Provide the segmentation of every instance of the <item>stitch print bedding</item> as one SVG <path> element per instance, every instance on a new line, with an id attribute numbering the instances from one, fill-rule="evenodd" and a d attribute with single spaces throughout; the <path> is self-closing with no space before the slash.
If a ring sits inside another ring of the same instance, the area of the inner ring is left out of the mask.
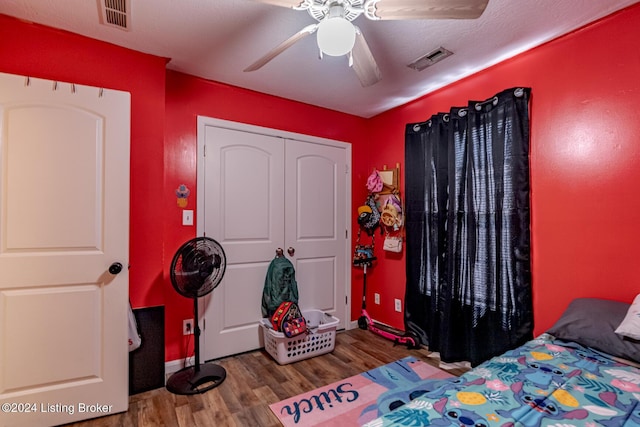
<path id="1" fill-rule="evenodd" d="M 567 427 L 571 426 L 640 427 L 640 369 L 619 359 L 580 344 L 556 339 L 550 334 L 543 335 L 511 351 L 487 361 L 448 384 L 426 393 L 400 408 L 366 424 L 367 427 L 406 426 L 435 426 L 516 427 Z"/>

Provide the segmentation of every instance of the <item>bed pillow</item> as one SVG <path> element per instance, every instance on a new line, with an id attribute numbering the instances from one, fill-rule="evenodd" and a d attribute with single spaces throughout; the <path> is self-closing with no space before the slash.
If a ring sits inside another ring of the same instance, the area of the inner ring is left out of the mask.
<path id="1" fill-rule="evenodd" d="M 627 312 L 622 322 L 615 331 L 617 334 L 636 340 L 640 340 L 640 294 L 636 296 L 636 297 Z"/>
<path id="2" fill-rule="evenodd" d="M 631 340 L 616 334 L 615 331 L 624 319 L 631 304 L 621 302 L 592 298 L 579 298 L 572 301 L 559 319 L 547 332 L 557 338 L 567 341 L 573 341 L 585 346 L 593 348 L 613 356 L 640 362 L 640 342 Z"/>

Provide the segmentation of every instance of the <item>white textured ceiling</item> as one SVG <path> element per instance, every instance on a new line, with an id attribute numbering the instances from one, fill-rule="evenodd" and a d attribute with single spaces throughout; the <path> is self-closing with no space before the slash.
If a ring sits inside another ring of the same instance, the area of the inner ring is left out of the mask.
<path id="1" fill-rule="evenodd" d="M 635 0 L 490 0 L 484 14 L 477 20 L 371 21 L 360 15 L 354 23 L 361 28 L 382 73 L 382 81 L 364 89 L 343 57 L 319 57 L 314 34 L 300 41 L 259 70 L 247 74 L 242 70 L 273 48 L 306 26 L 317 22 L 306 12 L 258 3 L 252 0 L 131 0 L 131 31 L 125 31 L 100 24 L 98 0 L 0 0 L 0 13 L 58 28 L 154 55 L 169 58 L 168 68 L 208 79 L 368 118 L 402 104 L 639 1 Z M 440 46 L 452 51 L 454 55 L 419 73 L 405 65 Z"/>

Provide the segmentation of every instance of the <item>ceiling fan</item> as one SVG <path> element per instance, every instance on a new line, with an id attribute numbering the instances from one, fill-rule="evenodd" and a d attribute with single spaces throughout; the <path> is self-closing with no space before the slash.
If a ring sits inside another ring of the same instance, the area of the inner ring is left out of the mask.
<path id="1" fill-rule="evenodd" d="M 349 55 L 349 66 L 353 68 L 363 87 L 375 84 L 383 77 L 360 29 L 351 22 L 362 15 L 371 20 L 457 19 L 476 19 L 483 13 L 489 0 L 253 0 L 263 3 L 300 10 L 306 10 L 318 23 L 307 26 L 277 46 L 245 69 L 245 73 L 259 69 L 297 42 L 309 35 L 317 32 L 317 42 L 321 59 L 323 55 L 338 56 Z"/>

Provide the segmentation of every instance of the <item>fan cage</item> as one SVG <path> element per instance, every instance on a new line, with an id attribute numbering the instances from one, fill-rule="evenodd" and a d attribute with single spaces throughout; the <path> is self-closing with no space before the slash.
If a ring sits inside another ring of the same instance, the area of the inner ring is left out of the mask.
<path id="1" fill-rule="evenodd" d="M 173 287 L 180 294 L 185 297 L 194 298 L 206 295 L 215 289 L 221 281 L 226 269 L 226 257 L 223 249 L 216 240 L 206 237 L 199 237 L 190 240 L 183 244 L 176 252 L 172 261 L 170 273 Z"/>

